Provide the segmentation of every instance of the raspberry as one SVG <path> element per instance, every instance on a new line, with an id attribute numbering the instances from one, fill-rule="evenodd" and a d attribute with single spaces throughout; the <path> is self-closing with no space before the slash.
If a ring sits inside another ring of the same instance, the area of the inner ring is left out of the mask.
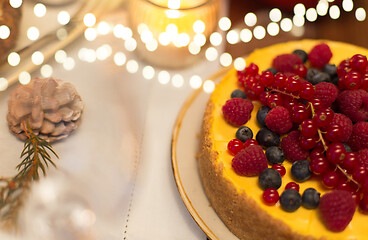
<path id="1" fill-rule="evenodd" d="M 340 232 L 345 229 L 352 219 L 355 212 L 356 204 L 350 192 L 342 190 L 335 190 L 325 194 L 321 197 L 319 205 L 319 209 L 323 220 L 328 229 L 335 232 Z"/>
<path id="2" fill-rule="evenodd" d="M 364 149 L 359 150 L 357 153 L 359 161 L 362 166 L 368 167 L 368 148 L 364 148 Z"/>
<path id="3" fill-rule="evenodd" d="M 309 151 L 305 150 L 299 145 L 299 142 L 300 132 L 297 130 L 290 132 L 287 136 L 282 139 L 281 146 L 285 156 L 288 159 L 292 162 L 299 160 L 307 159 L 309 155 Z"/>
<path id="4" fill-rule="evenodd" d="M 368 122 L 359 122 L 355 124 L 354 124 L 352 133 L 348 141 L 348 145 L 352 148 L 353 151 L 358 151 L 365 148 L 368 148 Z"/>
<path id="5" fill-rule="evenodd" d="M 325 65 L 328 64 L 332 56 L 332 53 L 330 47 L 326 44 L 324 42 L 313 47 L 311 51 L 309 52 L 308 57 L 309 60 L 312 66 L 317 68 L 321 68 Z"/>
<path id="6" fill-rule="evenodd" d="M 234 126 L 240 126 L 244 124 L 250 119 L 252 110 L 253 110 L 253 103 L 248 100 L 240 98 L 234 98 L 227 100 L 222 109 L 225 120 L 230 124 Z"/>
<path id="7" fill-rule="evenodd" d="M 302 64 L 303 63 L 300 57 L 294 54 L 281 54 L 274 58 L 272 64 L 273 68 L 277 69 L 278 72 L 294 72 L 298 65 Z"/>
<path id="8" fill-rule="evenodd" d="M 322 82 L 315 85 L 315 93 L 314 98 L 320 99 L 322 103 L 323 107 L 325 107 L 326 108 L 331 106 L 331 105 L 336 99 L 338 95 L 338 90 L 336 86 L 334 84 L 326 82 Z"/>
<path id="9" fill-rule="evenodd" d="M 283 134 L 286 133 L 292 128 L 293 124 L 288 110 L 284 107 L 280 106 L 276 106 L 276 107 L 271 109 L 268 113 L 265 119 L 266 125 L 270 130 L 279 134 Z"/>
<path id="10" fill-rule="evenodd" d="M 353 122 L 357 122 L 364 121 L 368 120 L 368 92 L 365 92 L 367 91 L 360 89 L 356 89 L 358 90 L 346 90 L 340 93 L 337 98 L 337 101 L 340 111 L 349 117 Z"/>
<path id="11" fill-rule="evenodd" d="M 265 155 L 261 146 L 257 145 L 252 145 L 238 152 L 232 160 L 232 167 L 237 174 L 243 176 L 256 176 L 258 175 L 264 170 L 268 167 L 267 159 Z"/>
<path id="12" fill-rule="evenodd" d="M 346 115 L 338 113 L 333 114 L 333 118 L 329 125 L 331 126 L 334 125 L 338 125 L 342 133 L 341 137 L 339 139 L 335 139 L 335 142 L 347 142 L 353 130 L 353 126 L 352 122 Z"/>

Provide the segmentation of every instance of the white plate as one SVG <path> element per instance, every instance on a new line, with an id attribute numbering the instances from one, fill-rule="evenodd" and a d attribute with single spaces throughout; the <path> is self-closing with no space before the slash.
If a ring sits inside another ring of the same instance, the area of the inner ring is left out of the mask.
<path id="1" fill-rule="evenodd" d="M 205 232 L 208 237 L 213 240 L 234 240 L 238 239 L 224 224 L 211 206 L 205 194 L 201 181 L 197 164 L 196 156 L 199 143 L 198 135 L 199 136 L 203 115 L 209 96 L 210 95 L 198 89 L 187 99 L 182 108 L 177 119 L 174 129 L 172 141 L 172 162 L 174 174 L 177 186 L 182 199 L 188 210 L 201 229 Z M 228 69 L 224 69 L 215 74 L 210 79 L 217 81 L 226 73 Z"/>

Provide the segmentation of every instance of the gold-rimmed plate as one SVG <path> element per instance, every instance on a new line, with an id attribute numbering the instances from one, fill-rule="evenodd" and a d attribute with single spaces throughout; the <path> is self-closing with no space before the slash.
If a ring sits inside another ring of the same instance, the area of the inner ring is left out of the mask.
<path id="1" fill-rule="evenodd" d="M 184 203 L 189 212 L 198 225 L 211 240 L 234 240 L 239 239 L 232 233 L 231 233 L 221 220 L 211 206 L 207 198 L 202 185 L 197 164 L 196 155 L 198 150 L 199 140 L 198 138 L 200 131 L 204 111 L 210 95 L 199 89 L 192 93 L 184 104 L 177 118 L 172 137 L 172 163 L 174 176 L 179 192 Z M 229 69 L 223 69 L 209 77 L 217 83 Z"/>

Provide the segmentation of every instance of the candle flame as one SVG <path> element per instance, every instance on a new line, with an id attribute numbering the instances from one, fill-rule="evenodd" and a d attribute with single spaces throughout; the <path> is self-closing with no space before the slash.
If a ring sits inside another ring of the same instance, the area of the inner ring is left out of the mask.
<path id="1" fill-rule="evenodd" d="M 180 0 L 168 0 L 168 8 L 175 10 L 180 9 Z"/>

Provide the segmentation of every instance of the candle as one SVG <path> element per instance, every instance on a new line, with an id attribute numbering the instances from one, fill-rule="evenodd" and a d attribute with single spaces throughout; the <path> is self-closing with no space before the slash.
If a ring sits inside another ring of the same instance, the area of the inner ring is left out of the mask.
<path id="1" fill-rule="evenodd" d="M 210 34 L 216 29 L 219 11 L 219 4 L 220 0 L 131 0 L 129 5 L 130 19 L 130 24 L 138 42 L 137 50 L 143 59 L 157 66 L 178 68 L 186 66 L 194 62 L 198 57 L 201 48 L 205 43 Z"/>

